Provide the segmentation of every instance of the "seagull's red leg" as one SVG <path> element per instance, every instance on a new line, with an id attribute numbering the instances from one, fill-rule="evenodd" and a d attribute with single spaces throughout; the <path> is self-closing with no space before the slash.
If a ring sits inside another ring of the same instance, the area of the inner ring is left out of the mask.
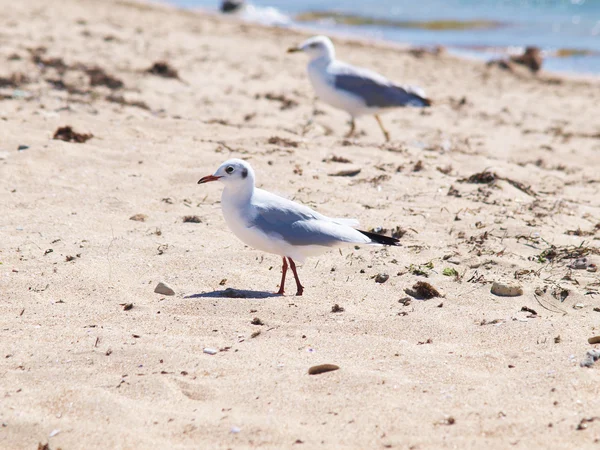
<path id="1" fill-rule="evenodd" d="M 281 282 L 280 284 L 280 288 L 277 294 L 282 295 L 284 294 L 284 289 L 286 274 L 287 273 L 288 265 L 285 257 L 283 257 L 282 274 Z"/>
<path id="2" fill-rule="evenodd" d="M 294 261 L 290 258 L 288 257 L 291 269 L 292 269 L 297 286 L 297 291 L 296 295 L 298 296 L 302 296 L 304 288 L 303 287 L 300 282 Z"/>

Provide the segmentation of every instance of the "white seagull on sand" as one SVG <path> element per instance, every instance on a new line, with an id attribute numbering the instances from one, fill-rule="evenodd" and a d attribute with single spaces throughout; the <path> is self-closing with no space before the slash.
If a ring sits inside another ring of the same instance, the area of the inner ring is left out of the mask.
<path id="1" fill-rule="evenodd" d="M 376 72 L 363 68 L 358 67 L 336 60 L 334 45 L 327 36 L 315 36 L 305 41 L 299 46 L 288 49 L 288 53 L 297 52 L 304 52 L 308 54 L 310 59 L 307 69 L 309 77 L 317 96 L 330 105 L 348 112 L 351 116 L 351 128 L 347 136 L 352 136 L 355 130 L 355 118 L 363 115 L 370 114 L 374 115 L 385 136 L 386 141 L 389 141 L 389 134 L 385 128 L 378 114 L 392 108 L 412 106 L 417 107 L 426 107 L 431 105 L 431 101 L 419 87 L 401 86 L 396 84 Z"/>
<path id="2" fill-rule="evenodd" d="M 201 184 L 217 180 L 224 183 L 221 204 L 223 215 L 228 226 L 241 241 L 253 248 L 282 256 L 283 261 L 281 282 L 278 294 L 283 294 L 288 262 L 293 272 L 297 287 L 297 295 L 302 295 L 304 289 L 299 280 L 294 261 L 303 262 L 306 257 L 319 255 L 331 248 L 347 244 L 363 244 L 400 245 L 398 239 L 355 229 L 359 222 L 353 219 L 329 218 L 305 206 L 255 187 L 255 173 L 248 162 L 238 159 L 231 159 L 224 162 L 213 175 L 202 177 L 197 184 Z"/>

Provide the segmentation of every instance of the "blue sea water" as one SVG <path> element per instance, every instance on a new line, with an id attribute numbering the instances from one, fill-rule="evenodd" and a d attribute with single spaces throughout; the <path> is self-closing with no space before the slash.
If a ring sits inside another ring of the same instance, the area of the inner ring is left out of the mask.
<path id="1" fill-rule="evenodd" d="M 263 12 L 266 21 L 289 18 L 292 24 L 295 14 L 310 11 L 333 11 L 360 15 L 366 17 L 413 21 L 450 20 L 489 20 L 501 22 L 503 26 L 491 29 L 431 31 L 418 29 L 405 29 L 375 26 L 351 26 L 335 25 L 329 22 L 305 24 L 313 28 L 321 29 L 325 32 L 339 32 L 421 46 L 443 45 L 453 53 L 482 59 L 492 59 L 508 52 L 518 53 L 526 46 L 538 46 L 546 52 L 544 70 L 559 72 L 600 75 L 600 0 L 388 0 L 372 0 L 364 3 L 348 0 L 252 0 L 251 4 L 255 7 L 255 20 Z M 189 8 L 219 9 L 220 0 L 172 0 L 176 5 Z M 559 49 L 587 51 L 592 54 L 558 57 L 553 53 Z"/>

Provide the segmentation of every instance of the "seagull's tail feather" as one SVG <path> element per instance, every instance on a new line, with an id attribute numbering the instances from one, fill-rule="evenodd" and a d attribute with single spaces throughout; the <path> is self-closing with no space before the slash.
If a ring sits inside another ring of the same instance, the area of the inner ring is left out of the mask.
<path id="1" fill-rule="evenodd" d="M 403 86 L 397 86 L 397 88 L 403 91 L 409 97 L 406 105 L 412 106 L 423 107 L 428 107 L 432 105 L 432 100 L 428 98 L 423 90 L 417 87 Z"/>
<path id="2" fill-rule="evenodd" d="M 372 240 L 373 244 L 374 243 L 391 246 L 401 246 L 399 239 L 375 233 L 360 230 L 356 230 L 358 231 Z"/>

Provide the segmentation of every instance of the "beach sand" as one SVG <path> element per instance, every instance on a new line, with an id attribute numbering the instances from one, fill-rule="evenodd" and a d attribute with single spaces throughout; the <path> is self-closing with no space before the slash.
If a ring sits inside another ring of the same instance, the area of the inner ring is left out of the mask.
<path id="1" fill-rule="evenodd" d="M 413 55 L 409 50 L 380 43 L 335 40 L 339 58 L 375 69 L 398 82 L 420 85 L 435 102 L 433 108 L 397 110 L 382 116 L 393 138 L 386 144 L 373 117 L 358 119 L 359 137 L 345 140 L 348 116 L 318 101 L 314 123 L 307 125 L 314 103 L 304 55 L 288 55 L 284 50 L 309 36 L 299 31 L 266 28 L 220 17 L 163 6 L 112 0 L 1 1 L 0 77 L 8 78 L 0 89 L 0 332 L 0 448 L 33 449 L 40 443 L 63 449 L 231 448 L 568 449 L 597 447 L 600 436 L 598 367 L 579 367 L 599 326 L 600 273 L 567 268 L 580 255 L 600 264 L 599 82 L 511 72 L 448 56 Z M 226 227 L 220 211 L 220 184 L 196 185 L 229 157 L 247 158 L 256 170 L 258 186 L 306 204 L 331 217 L 358 217 L 363 228 L 403 228 L 402 247 L 346 247 L 309 260 L 298 270 L 306 292 L 298 298 L 290 275 L 286 296 L 274 296 L 280 277 L 281 258 L 245 247 Z M 421 280 L 432 284 L 444 297 L 421 301 L 404 293 Z M 52 139 L 57 128 L 66 126 L 94 136 L 83 144 Z M 521 284 L 524 295 L 501 298 L 489 292 L 493 281 Z M 165 78 L 145 71 L 160 60 L 177 70 L 180 78 Z M 323 362 L 340 366 L 338 371 L 310 376 L 307 369 Z M 152 292 L 161 280 L 176 290 L 171 297 Z M 494 173 L 474 184 L 468 178 L 486 170 Z M 361 169 L 354 177 L 330 176 L 348 169 Z M 382 272 L 390 276 L 384 284 L 374 280 Z M 202 352 L 205 347 L 220 350 L 214 356 Z M 199 223 L 183 221 L 185 216 L 197 216 Z M 141 213 L 146 221 L 130 220 Z"/>

